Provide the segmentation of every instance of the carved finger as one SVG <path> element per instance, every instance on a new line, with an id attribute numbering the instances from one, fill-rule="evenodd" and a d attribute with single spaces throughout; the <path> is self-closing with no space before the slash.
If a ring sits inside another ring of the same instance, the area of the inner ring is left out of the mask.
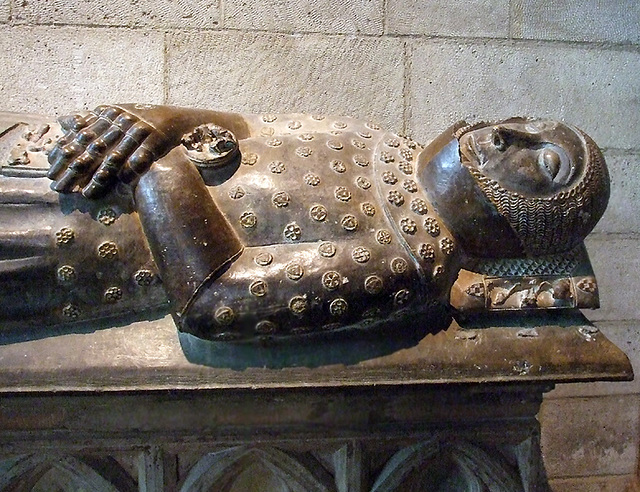
<path id="1" fill-rule="evenodd" d="M 111 122 L 104 119 L 100 118 L 95 120 L 92 124 L 79 131 L 77 134 L 76 140 L 82 145 L 86 146 L 101 135 L 111 127 Z"/>
<path id="2" fill-rule="evenodd" d="M 96 114 L 98 114 L 100 119 L 104 119 L 111 123 L 122 113 L 122 110 L 111 106 L 99 106 L 96 110 Z M 101 111 L 97 112 L 100 107 Z"/>
<path id="3" fill-rule="evenodd" d="M 68 131 L 61 137 L 57 140 L 56 145 L 57 147 L 61 147 L 70 143 L 74 140 L 76 136 L 76 132 L 72 131 Z"/>
<path id="4" fill-rule="evenodd" d="M 89 183 L 83 188 L 82 193 L 86 198 L 93 199 L 101 197 L 109 191 L 117 181 L 118 175 L 124 164 L 125 159 L 124 155 L 113 151 L 103 162 L 98 169 L 93 175 Z"/>
<path id="5" fill-rule="evenodd" d="M 151 133 L 152 129 L 149 125 L 141 121 L 137 121 L 126 133 L 127 136 L 135 140 L 140 144 L 144 141 L 147 136 Z"/>
<path id="6" fill-rule="evenodd" d="M 79 186 L 83 186 L 90 178 L 94 169 L 98 164 L 94 158 L 86 152 L 85 152 L 73 160 L 61 177 L 51 186 L 53 190 L 63 193 L 71 193 Z"/>
<path id="7" fill-rule="evenodd" d="M 76 132 L 84 128 L 87 124 L 87 115 L 73 114 L 72 115 L 68 115 L 58 118 L 58 122 L 63 130 L 69 132 L 69 131 Z"/>
<path id="8" fill-rule="evenodd" d="M 51 188 L 55 191 L 62 193 L 68 193 L 72 192 L 75 186 L 78 175 L 77 171 L 73 169 L 68 169 L 62 174 L 61 178 L 52 183 Z"/>
<path id="9" fill-rule="evenodd" d="M 90 154 L 93 158 L 98 159 L 104 156 L 109 148 L 110 148 L 117 139 L 117 137 L 108 139 L 103 136 L 96 139 L 88 145 L 86 149 L 86 153 Z"/>
<path id="10" fill-rule="evenodd" d="M 56 179 L 59 174 L 66 169 L 73 159 L 84 152 L 84 147 L 75 141 L 72 142 L 65 145 L 58 145 L 49 153 L 48 160 L 51 165 L 46 175 L 51 179 Z"/>
<path id="11" fill-rule="evenodd" d="M 151 151 L 144 147 L 141 147 L 130 157 L 125 165 L 129 167 L 134 172 L 139 175 L 140 175 L 147 171 L 153 162 L 154 156 Z"/>
<path id="12" fill-rule="evenodd" d="M 128 113 L 122 112 L 113 122 L 113 126 L 117 127 L 125 133 L 132 125 L 138 121 L 138 118 Z"/>

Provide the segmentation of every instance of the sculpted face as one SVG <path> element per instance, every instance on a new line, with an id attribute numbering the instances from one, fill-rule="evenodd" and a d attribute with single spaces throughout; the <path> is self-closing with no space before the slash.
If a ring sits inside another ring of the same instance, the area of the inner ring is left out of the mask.
<path id="1" fill-rule="evenodd" d="M 553 195 L 572 186 L 583 171 L 586 149 L 584 141 L 577 131 L 562 123 L 544 120 L 527 120 L 520 118 L 514 118 L 497 124 L 484 126 L 463 134 L 459 139 L 461 161 L 464 165 L 476 168 L 486 176 L 497 181 L 505 189 L 530 197 L 541 197 Z"/>

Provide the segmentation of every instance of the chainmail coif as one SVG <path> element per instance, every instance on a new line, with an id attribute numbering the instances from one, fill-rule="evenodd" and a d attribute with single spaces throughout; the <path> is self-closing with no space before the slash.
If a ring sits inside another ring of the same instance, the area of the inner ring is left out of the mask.
<path id="1" fill-rule="evenodd" d="M 534 197 L 530 198 L 504 188 L 497 182 L 473 167 L 467 167 L 482 190 L 496 208 L 506 219 L 518 237 L 524 249 L 528 254 L 536 256 L 570 250 L 586 237 L 604 213 L 609 197 L 609 177 L 603 155 L 593 140 L 584 133 L 580 132 L 586 143 L 587 153 L 582 175 L 572 188 L 559 192 L 551 197 Z"/>

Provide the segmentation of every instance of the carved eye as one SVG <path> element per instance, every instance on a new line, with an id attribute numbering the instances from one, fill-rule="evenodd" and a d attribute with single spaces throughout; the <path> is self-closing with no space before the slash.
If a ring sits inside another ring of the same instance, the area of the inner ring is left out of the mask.
<path id="1" fill-rule="evenodd" d="M 555 179 L 560 169 L 561 165 L 561 158 L 559 154 L 552 150 L 548 149 L 544 149 L 538 156 L 538 161 L 540 166 L 544 170 L 550 175 L 552 179 Z"/>
<path id="2" fill-rule="evenodd" d="M 506 142 L 504 138 L 501 134 L 499 130 L 495 129 L 494 129 L 491 135 L 491 140 L 493 145 L 498 151 L 502 151 L 506 150 L 507 146 Z"/>

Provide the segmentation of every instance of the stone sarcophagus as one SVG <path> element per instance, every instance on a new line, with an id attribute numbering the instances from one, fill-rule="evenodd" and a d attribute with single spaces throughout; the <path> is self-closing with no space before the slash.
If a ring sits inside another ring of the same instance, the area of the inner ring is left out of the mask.
<path id="1" fill-rule="evenodd" d="M 52 477 L 74 467 L 73 485 L 91 479 L 97 489 L 126 489 L 136 483 L 150 490 L 240 490 L 254 470 L 274 490 L 546 490 L 535 417 L 543 394 L 557 382 L 632 378 L 629 362 L 578 310 L 599 307 L 597 284 L 583 242 L 604 211 L 609 195 L 608 173 L 600 150 L 583 131 L 563 123 L 522 118 L 472 125 L 456 123 L 427 146 L 359 120 L 318 115 L 248 115 L 162 106 L 118 105 L 60 119 L 3 113 L 0 124 L 0 391 L 12 393 L 0 418 L 4 483 L 40 483 L 44 469 Z M 61 460 L 46 454 L 52 443 L 71 457 Z"/>

